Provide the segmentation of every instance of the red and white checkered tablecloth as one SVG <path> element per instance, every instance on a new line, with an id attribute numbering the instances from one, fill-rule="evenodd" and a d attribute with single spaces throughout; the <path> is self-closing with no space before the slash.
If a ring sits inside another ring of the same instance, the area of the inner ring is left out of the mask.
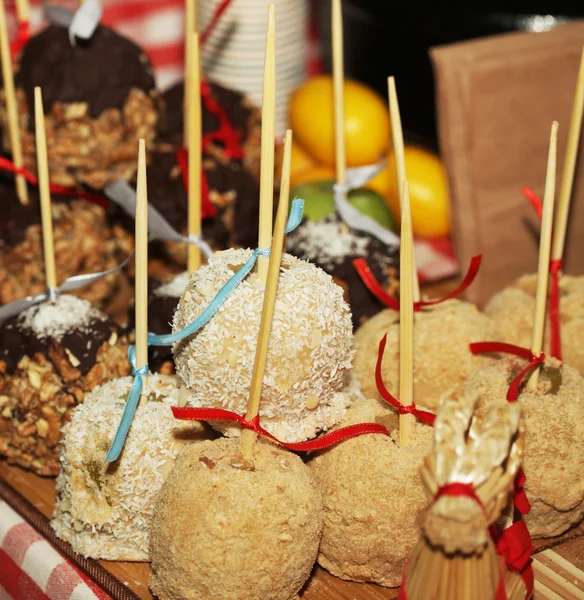
<path id="1" fill-rule="evenodd" d="M 92 580 L 79 571 L 30 525 L 4 501 L 0 499 L 0 600 L 110 600 L 111 596 L 102 591 Z"/>

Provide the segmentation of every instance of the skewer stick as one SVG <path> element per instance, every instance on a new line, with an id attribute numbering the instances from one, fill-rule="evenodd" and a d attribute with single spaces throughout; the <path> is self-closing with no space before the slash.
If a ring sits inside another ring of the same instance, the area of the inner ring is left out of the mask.
<path id="1" fill-rule="evenodd" d="M 572 195 L 574 176 L 579 144 L 584 106 L 584 49 L 583 47 L 573 104 L 565 157 L 560 188 L 558 198 L 558 207 L 551 256 L 552 260 L 561 260 L 563 256 L 570 203 Z"/>
<path id="2" fill-rule="evenodd" d="M 35 128 L 39 187 L 44 259 L 45 263 L 46 282 L 48 289 L 57 289 L 53 234 L 50 191 L 49 184 L 49 173 L 46 140 L 44 112 L 41 88 L 37 86 L 34 90 L 35 112 Z"/>
<path id="3" fill-rule="evenodd" d="M 184 85 L 183 98 L 183 145 L 188 148 L 188 135 L 189 130 L 188 119 L 188 104 L 190 96 L 189 85 L 190 83 L 188 75 L 191 70 L 190 65 L 193 54 L 191 46 L 193 39 L 190 34 L 196 31 L 196 13 L 195 0 L 185 0 L 185 49 L 184 61 L 185 67 Z"/>
<path id="4" fill-rule="evenodd" d="M 548 288 L 549 263 L 553 220 L 556 171 L 557 139 L 558 123 L 554 121 L 551 130 L 543 206 L 542 223 L 540 237 L 538 271 L 533 324 L 531 347 L 531 352 L 538 357 L 542 351 Z M 538 366 L 531 375 L 528 381 L 528 389 L 533 390 L 537 388 L 540 368 Z"/>
<path id="5" fill-rule="evenodd" d="M 135 343 L 136 347 L 136 367 L 140 368 L 148 363 L 148 348 L 147 344 L 148 328 L 148 206 L 146 168 L 146 158 L 145 139 L 140 139 L 139 144 L 136 199 L 135 234 L 135 308 L 136 321 L 135 325 L 136 335 Z M 142 376 L 143 390 L 147 387 L 147 376 Z M 147 396 L 143 394 L 140 400 L 141 405 L 145 404 Z"/>
<path id="6" fill-rule="evenodd" d="M 405 162 L 405 153 L 403 135 L 399 106 L 398 102 L 394 76 L 388 77 L 388 89 L 389 107 L 392 141 L 394 158 L 398 188 L 398 192 L 400 211 L 404 201 L 403 184 L 407 180 L 407 176 Z M 413 296 L 414 302 L 419 302 L 421 297 L 419 282 L 416 265 L 414 260 L 412 267 L 413 271 L 413 283 L 414 287 Z"/>
<path id="7" fill-rule="evenodd" d="M 255 359 L 246 419 L 250 421 L 258 415 L 268 351 L 269 340 L 275 306 L 285 230 L 289 209 L 289 186 L 285 186 L 281 190 L 273 234 L 273 238 L 268 268 L 267 278 Z M 255 432 L 245 429 L 241 432 L 242 452 L 244 462 L 249 465 L 253 465 L 253 449 L 256 438 Z M 284 162 L 282 172 L 282 180 L 289 180 L 290 172 L 292 132 L 287 130 L 285 136 L 285 143 Z"/>
<path id="8" fill-rule="evenodd" d="M 14 80 L 12 62 L 6 24 L 6 16 L 4 2 L 0 2 L 0 54 L 8 123 L 9 135 L 14 164 L 19 169 L 24 166 L 22 147 L 18 117 L 18 108 L 14 85 Z M 27 205 L 29 201 L 26 181 L 23 175 L 20 174 L 15 176 L 17 195 L 21 204 Z"/>
<path id="9" fill-rule="evenodd" d="M 187 37 L 192 39 L 189 45 L 191 52 L 186 77 L 188 81 L 187 87 L 189 94 L 187 106 L 188 142 L 188 235 L 200 235 L 201 231 L 201 171 L 202 167 L 201 156 L 202 140 L 201 135 L 202 123 L 201 119 L 200 80 L 199 35 L 193 31 L 187 31 Z M 187 267 L 190 275 L 200 267 L 201 261 L 201 252 L 198 246 L 189 243 Z"/>
<path id="10" fill-rule="evenodd" d="M 268 248 L 271 244 L 273 213 L 273 195 L 275 136 L 275 8 L 273 3 L 269 4 L 265 56 L 261 119 L 261 155 L 260 178 L 260 204 L 258 248 Z M 268 271 L 268 257 L 258 256 L 258 273 L 262 284 L 266 284 Z"/>
<path id="11" fill-rule="evenodd" d="M 284 165 L 291 165 L 292 139 L 292 132 L 290 132 L 290 136 L 287 135 L 288 130 L 284 139 L 284 146 L 282 158 L 282 168 L 280 182 L 280 197 L 289 197 L 290 187 L 290 168 L 284 168 Z M 286 253 L 286 234 L 284 234 L 283 240 L 282 251 Z"/>
<path id="12" fill-rule="evenodd" d="M 413 254 L 413 247 L 409 192 L 409 183 L 404 180 L 402 187 L 404 196 L 402 208 L 400 260 L 400 397 L 400 402 L 404 405 L 411 405 L 413 401 L 413 301 L 414 285 Z M 401 414 L 399 418 L 400 446 L 405 447 L 409 445 L 414 418 L 413 414 Z"/>
<path id="13" fill-rule="evenodd" d="M 28 0 L 16 0 L 15 4 L 16 10 L 17 19 L 19 23 L 26 22 L 30 20 L 30 12 Z"/>
<path id="14" fill-rule="evenodd" d="M 346 180 L 345 169 L 346 171 L 346 156 L 344 122 L 344 66 L 343 43 L 343 29 L 341 0 L 332 0 L 332 53 L 333 75 L 334 120 L 335 130 L 335 149 L 336 181 L 340 184 L 345 184 Z"/>

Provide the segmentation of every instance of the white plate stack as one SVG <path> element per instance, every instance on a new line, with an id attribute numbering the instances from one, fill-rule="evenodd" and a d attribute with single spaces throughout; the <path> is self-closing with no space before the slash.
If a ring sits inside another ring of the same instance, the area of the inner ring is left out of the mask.
<path id="1" fill-rule="evenodd" d="M 309 9 L 307 0 L 233 0 L 221 17 L 212 34 L 202 48 L 202 64 L 205 77 L 226 87 L 245 93 L 257 106 L 261 106 L 264 61 L 268 8 L 271 1 L 275 4 L 276 38 L 276 137 L 282 137 L 287 127 L 288 105 L 291 93 L 307 78 Z M 222 0 L 198 0 L 199 30 L 203 32 Z"/>

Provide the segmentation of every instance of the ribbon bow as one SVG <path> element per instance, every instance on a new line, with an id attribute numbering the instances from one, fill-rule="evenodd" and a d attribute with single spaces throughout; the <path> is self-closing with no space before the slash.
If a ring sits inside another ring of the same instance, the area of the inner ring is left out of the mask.
<path id="1" fill-rule="evenodd" d="M 391 246 L 400 244 L 400 238 L 396 234 L 362 213 L 348 202 L 346 195 L 349 191 L 356 189 L 364 185 L 384 168 L 386 163 L 383 161 L 378 164 L 346 169 L 345 176 L 347 181 L 343 184 L 337 183 L 333 185 L 335 208 L 341 218 L 347 225 L 356 230 L 362 231 L 378 239 L 386 245 Z"/>
<path id="2" fill-rule="evenodd" d="M 183 236 L 173 228 L 153 205 L 148 204 L 148 220 L 149 240 L 155 240 L 180 242 L 197 245 L 208 260 L 213 256 L 213 252 L 210 246 L 198 235 Z M 105 187 L 104 191 L 107 197 L 123 209 L 133 218 L 135 218 L 136 206 L 136 193 L 129 183 L 124 180 L 119 179 Z"/>
<path id="3" fill-rule="evenodd" d="M 387 428 L 382 425 L 374 423 L 362 423 L 348 426 L 328 433 L 316 439 L 294 443 L 287 443 L 280 440 L 263 428 L 260 424 L 259 415 L 248 421 L 242 416 L 227 410 L 215 408 L 206 408 L 172 407 L 173 416 L 178 420 L 213 421 L 224 421 L 238 423 L 243 429 L 247 429 L 267 438 L 292 451 L 299 452 L 322 450 L 330 447 L 344 440 L 366 434 L 378 434 L 389 435 Z"/>
<path id="4" fill-rule="evenodd" d="M 531 350 L 511 344 L 500 342 L 480 342 L 476 343 L 471 343 L 469 347 L 472 354 L 499 353 L 509 354 L 530 360 L 528 365 L 518 373 L 509 386 L 506 397 L 509 402 L 515 402 L 518 398 L 521 384 L 526 375 L 545 361 L 545 355 L 543 352 L 538 356 L 534 355 Z"/>
<path id="5" fill-rule="evenodd" d="M 387 334 L 385 334 L 379 344 L 375 375 L 377 389 L 382 398 L 392 406 L 397 409 L 398 414 L 412 414 L 420 421 L 433 427 L 436 416 L 435 414 L 417 408 L 414 402 L 410 405 L 404 405 L 391 394 L 384 385 L 381 370 L 383 357 L 387 340 Z"/>
<path id="6" fill-rule="evenodd" d="M 184 339 L 200 330 L 217 312 L 233 292 L 251 271 L 260 255 L 269 257 L 270 249 L 261 249 L 257 248 L 246 262 L 224 285 L 197 319 L 177 333 L 171 334 L 156 335 L 148 332 L 147 345 L 167 346 Z M 119 426 L 117 430 L 111 447 L 106 458 L 109 461 L 116 460 L 120 453 L 123 446 L 135 412 L 136 403 L 132 406 L 131 402 L 134 386 L 133 386 Z M 292 203 L 285 232 L 290 233 L 301 223 L 304 201 L 296 198 Z M 133 369 L 132 359 L 135 355 L 135 346 L 130 346 L 128 356 Z"/>
<path id="7" fill-rule="evenodd" d="M 129 430 L 134 415 L 142 392 L 143 384 L 142 376 L 148 376 L 148 363 L 138 368 L 136 365 L 136 355 L 135 346 L 131 345 L 128 349 L 128 360 L 132 368 L 133 381 L 123 413 L 122 418 L 117 429 L 111 446 L 106 457 L 106 462 L 113 462 L 119 457 Z"/>
<path id="8" fill-rule="evenodd" d="M 359 258 L 353 261 L 354 267 L 365 285 L 373 295 L 385 305 L 395 310 L 400 310 L 400 304 L 399 300 L 385 291 L 374 275 L 365 259 Z M 414 310 L 419 311 L 426 307 L 436 305 L 461 295 L 472 283 L 478 273 L 482 259 L 482 255 L 475 255 L 472 259 L 464 279 L 462 283 L 453 291 L 441 298 L 432 300 L 421 300 L 414 303 Z"/>
<path id="9" fill-rule="evenodd" d="M 46 292 L 16 300 L 10 303 L 0 307 L 0 322 L 19 314 L 29 308 L 47 301 L 54 302 L 57 296 L 62 293 L 72 291 L 91 284 L 124 268 L 128 263 L 134 254 L 133 251 L 123 262 L 112 268 L 104 271 L 94 273 L 77 275 L 67 278 L 61 285 L 56 288 L 49 287 Z"/>

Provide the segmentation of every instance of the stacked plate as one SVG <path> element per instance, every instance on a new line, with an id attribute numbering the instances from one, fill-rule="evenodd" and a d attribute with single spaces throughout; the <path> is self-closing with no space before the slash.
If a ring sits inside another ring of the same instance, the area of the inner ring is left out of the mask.
<path id="1" fill-rule="evenodd" d="M 234 0 L 224 12 L 213 32 L 202 49 L 202 63 L 205 76 L 210 80 L 244 93 L 257 105 L 261 105 L 268 6 L 271 1 L 275 3 L 276 37 L 276 136 L 281 138 L 287 126 L 288 105 L 291 93 L 307 78 L 309 9 L 308 0 Z M 213 16 L 221 0 L 198 0 L 199 29 L 203 31 Z"/>

